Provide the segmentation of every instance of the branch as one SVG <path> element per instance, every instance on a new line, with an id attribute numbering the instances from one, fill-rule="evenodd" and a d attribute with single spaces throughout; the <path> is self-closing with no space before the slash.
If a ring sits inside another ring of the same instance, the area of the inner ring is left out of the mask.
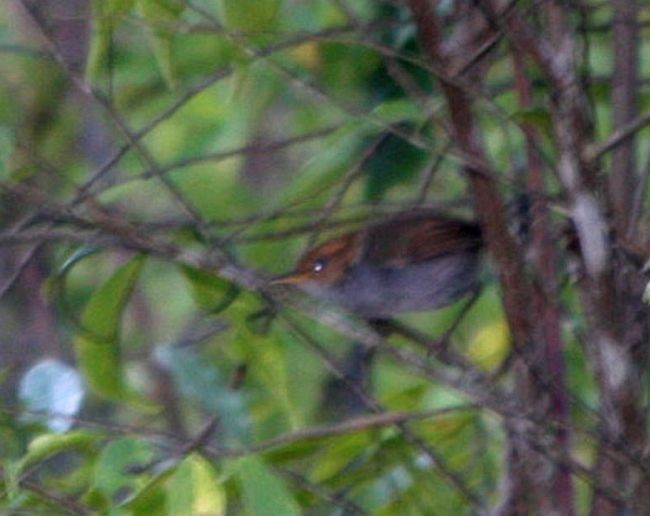
<path id="1" fill-rule="evenodd" d="M 275 448 L 306 440 L 322 438 L 365 431 L 370 429 L 391 426 L 411 421 L 428 419 L 466 410 L 474 410 L 478 407 L 472 405 L 461 405 L 440 409 L 418 412 L 386 412 L 354 418 L 338 423 L 300 429 L 292 432 L 285 433 L 248 447 L 236 448 L 221 448 L 204 445 L 203 449 L 211 458 L 236 457 L 266 452 Z"/>
<path id="2" fill-rule="evenodd" d="M 632 122 L 637 111 L 639 54 L 639 29 L 636 23 L 638 12 L 638 0 L 612 0 L 614 12 L 613 27 L 614 61 L 612 99 L 613 128 L 617 129 Z M 611 167 L 608 177 L 608 190 L 615 226 L 621 235 L 627 234 L 630 228 L 631 205 L 633 200 L 637 181 L 635 174 L 635 132 L 631 132 L 614 150 Z"/>
<path id="3" fill-rule="evenodd" d="M 543 353 L 534 370 L 541 369 L 551 381 L 546 382 L 549 386 L 549 399 L 548 414 L 557 425 L 556 431 L 553 437 L 559 449 L 568 454 L 570 450 L 570 420 L 564 359 L 565 344 L 561 336 L 559 308 L 557 303 L 558 295 L 556 265 L 557 259 L 551 235 L 551 225 L 546 197 L 546 186 L 541 161 L 537 152 L 539 136 L 534 126 L 526 123 L 523 128 L 526 141 L 528 192 L 531 205 L 531 221 L 530 226 L 532 259 L 538 279 L 534 297 L 532 301 L 541 323 Z M 565 468 L 554 467 L 548 483 L 556 496 L 542 501 L 544 511 L 551 512 L 565 510 L 568 514 L 572 514 L 574 505 L 572 481 L 570 471 Z M 520 55 L 514 51 L 513 62 L 516 88 L 521 106 L 529 109 L 532 102 L 532 85 L 526 74 L 525 64 Z"/>
<path id="4" fill-rule="evenodd" d="M 597 160 L 607 153 L 623 143 L 644 128 L 650 124 L 650 111 L 640 115 L 628 122 L 620 126 L 603 142 L 593 144 L 587 147 L 584 157 L 586 161 L 592 162 Z"/>

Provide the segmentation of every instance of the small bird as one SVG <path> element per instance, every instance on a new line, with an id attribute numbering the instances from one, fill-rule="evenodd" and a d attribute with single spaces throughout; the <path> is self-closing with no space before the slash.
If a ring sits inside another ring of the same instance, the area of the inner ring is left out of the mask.
<path id="1" fill-rule="evenodd" d="M 359 230 L 347 233 L 322 243 L 304 254 L 293 272 L 272 280 L 273 284 L 293 284 L 313 296 L 333 303 L 360 316 L 370 319 L 384 319 L 399 313 L 435 309 L 450 304 L 478 288 L 478 274 L 483 241 L 478 224 L 448 217 L 428 209 L 401 213 L 383 221 Z"/>

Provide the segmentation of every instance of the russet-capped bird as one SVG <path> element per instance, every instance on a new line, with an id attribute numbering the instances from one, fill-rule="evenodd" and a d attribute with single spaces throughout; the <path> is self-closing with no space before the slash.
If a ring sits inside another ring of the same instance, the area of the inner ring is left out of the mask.
<path id="1" fill-rule="evenodd" d="M 273 283 L 293 284 L 312 295 L 336 304 L 365 318 L 374 319 L 387 318 L 399 313 L 440 308 L 477 289 L 480 255 L 483 243 L 479 226 L 475 223 L 448 217 L 429 210 L 419 210 L 399 214 L 378 223 L 334 238 L 318 245 L 303 255 L 293 272 L 274 280 Z"/>

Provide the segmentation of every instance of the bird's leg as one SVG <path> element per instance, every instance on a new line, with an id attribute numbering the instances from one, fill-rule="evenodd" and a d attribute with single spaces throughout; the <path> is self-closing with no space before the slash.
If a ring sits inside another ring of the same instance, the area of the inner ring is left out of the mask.
<path id="1" fill-rule="evenodd" d="M 358 342 L 353 342 L 345 357 L 340 365 L 340 376 L 331 376 L 324 386 L 322 404 L 325 411 L 334 419 L 339 419 L 344 416 L 352 416 L 368 411 L 367 392 L 370 386 L 370 381 L 376 346 L 366 346 Z M 383 338 L 389 335 L 392 331 L 390 321 L 385 319 L 368 319 L 366 321 L 370 327 Z"/>
<path id="2" fill-rule="evenodd" d="M 428 356 L 434 353 L 436 358 L 448 365 L 452 365 L 460 368 L 464 370 L 473 370 L 474 366 L 461 354 L 455 352 L 446 346 L 438 345 L 432 342 L 428 336 L 393 319 L 385 319 L 380 322 L 380 328 L 377 328 L 377 321 L 373 321 L 372 326 L 378 333 L 385 337 L 390 334 L 395 334 L 403 337 L 415 344 L 426 352 Z M 462 312 L 455 318 L 460 320 L 478 297 L 480 293 L 475 291 L 473 295 L 463 307 Z M 449 338 L 447 334 L 453 333 L 454 326 L 447 330 L 445 339 Z M 453 326 L 459 325 L 455 319 Z"/>

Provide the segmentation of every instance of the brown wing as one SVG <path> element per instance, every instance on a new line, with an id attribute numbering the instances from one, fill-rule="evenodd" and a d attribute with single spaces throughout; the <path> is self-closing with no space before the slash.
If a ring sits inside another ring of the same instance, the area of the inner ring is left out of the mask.
<path id="1" fill-rule="evenodd" d="M 369 229 L 366 243 L 365 256 L 370 262 L 385 265 L 397 267 L 428 260 L 440 255 L 468 251 L 478 251 L 482 244 L 480 228 L 476 224 L 446 217 L 436 213 L 426 212 L 417 212 L 412 214 L 403 215 L 379 224 Z"/>

